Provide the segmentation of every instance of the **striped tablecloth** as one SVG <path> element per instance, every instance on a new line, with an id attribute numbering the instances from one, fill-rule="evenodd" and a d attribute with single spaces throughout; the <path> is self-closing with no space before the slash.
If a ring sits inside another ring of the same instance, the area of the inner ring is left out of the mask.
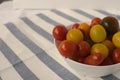
<path id="1" fill-rule="evenodd" d="M 49 10 L 46 12 L 42 12 L 35 15 L 27 16 L 23 17 L 2 25 L 0 25 L 0 80 L 120 80 L 120 72 L 106 76 L 98 78 L 89 77 L 87 76 L 79 75 L 72 69 L 66 64 L 59 54 L 54 44 L 52 35 L 52 31 L 54 27 L 54 25 L 61 24 L 67 25 L 71 24 L 75 22 L 81 22 L 90 21 L 92 18 L 97 17 L 103 18 L 104 17 L 110 15 L 117 17 L 120 22 L 120 10 L 98 10 L 70 9 L 51 9 L 53 10 Z"/>

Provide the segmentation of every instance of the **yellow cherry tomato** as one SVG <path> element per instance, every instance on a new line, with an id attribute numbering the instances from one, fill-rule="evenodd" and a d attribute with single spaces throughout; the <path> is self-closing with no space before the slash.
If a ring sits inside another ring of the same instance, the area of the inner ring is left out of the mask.
<path id="1" fill-rule="evenodd" d="M 101 42 L 105 40 L 106 36 L 106 32 L 103 26 L 98 24 L 99 25 L 94 25 L 90 30 L 90 38 L 95 42 Z"/>
<path id="2" fill-rule="evenodd" d="M 106 58 L 108 56 L 109 52 L 108 48 L 103 44 L 101 43 L 98 43 L 94 44 L 91 48 L 91 54 L 100 53 Z"/>
<path id="3" fill-rule="evenodd" d="M 82 32 L 78 29 L 72 29 L 68 31 L 66 38 L 68 40 L 70 40 L 77 44 L 79 44 L 79 42 L 83 40 L 84 37 Z"/>
<path id="4" fill-rule="evenodd" d="M 120 31 L 116 33 L 115 33 L 112 38 L 112 41 L 114 45 L 118 48 L 120 48 Z"/>

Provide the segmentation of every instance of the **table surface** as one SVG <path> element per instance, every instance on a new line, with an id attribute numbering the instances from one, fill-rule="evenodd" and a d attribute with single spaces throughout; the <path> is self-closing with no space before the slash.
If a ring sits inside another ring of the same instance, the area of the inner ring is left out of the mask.
<path id="1" fill-rule="evenodd" d="M 97 9 L 95 10 L 73 9 L 75 10 L 65 9 L 61 9 L 41 10 L 14 10 L 12 7 L 12 2 L 5 2 L 7 3 L 2 3 L 0 6 L 0 16 L 1 14 L 0 21 L 0 49 L 0 80 L 51 80 L 120 80 L 120 72 L 103 77 L 97 78 L 79 75 L 66 64 L 62 58 L 58 56 L 58 52 L 53 42 L 53 38 L 51 33 L 55 25 L 59 24 L 63 24 L 66 25 L 74 23 L 74 22 L 87 21 L 91 20 L 93 17 L 98 16 L 101 18 L 108 15 L 116 16 L 117 17 L 119 22 L 120 22 L 120 16 L 119 18 L 120 10 L 119 10 L 114 9 L 102 10 Z"/>

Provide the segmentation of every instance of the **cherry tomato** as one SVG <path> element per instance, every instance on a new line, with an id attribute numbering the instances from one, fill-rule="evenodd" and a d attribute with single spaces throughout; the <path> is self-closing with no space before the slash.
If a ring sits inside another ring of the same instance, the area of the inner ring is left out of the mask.
<path id="1" fill-rule="evenodd" d="M 78 29 L 79 25 L 79 23 L 75 23 L 72 25 L 72 29 Z"/>
<path id="2" fill-rule="evenodd" d="M 109 54 L 109 50 L 108 49 L 104 44 L 100 43 L 98 43 L 94 44 L 91 48 L 91 54 L 100 53 L 106 58 Z"/>
<path id="3" fill-rule="evenodd" d="M 66 37 L 68 37 L 65 39 L 72 41 L 77 44 L 81 41 L 82 41 L 84 37 L 82 32 L 80 30 L 76 29 L 72 29 L 70 30 L 69 30 Z"/>
<path id="4" fill-rule="evenodd" d="M 66 38 L 67 30 L 65 26 L 63 25 L 56 25 L 54 28 L 52 33 L 55 39 L 58 40 L 65 40 Z"/>
<path id="5" fill-rule="evenodd" d="M 99 25 L 94 25 L 90 30 L 90 38 L 95 42 L 100 42 L 104 41 L 107 35 L 105 30 L 103 26 Z"/>
<path id="6" fill-rule="evenodd" d="M 86 39 L 90 38 L 89 37 L 90 26 L 86 23 L 84 22 L 85 23 L 80 23 L 79 27 L 78 28 L 82 30 L 84 33 L 85 40 Z"/>
<path id="7" fill-rule="evenodd" d="M 108 35 L 112 35 L 117 32 L 119 28 L 119 24 L 118 20 L 114 17 L 110 16 L 107 16 L 103 18 L 100 24 L 103 25 L 103 26 L 106 30 Z"/>
<path id="8" fill-rule="evenodd" d="M 89 56 L 85 58 L 84 63 L 87 64 L 92 65 L 96 65 L 96 66 L 101 64 L 103 62 L 104 58 L 104 56 L 100 53 L 94 53 L 96 54 L 89 55 Z"/>
<path id="9" fill-rule="evenodd" d="M 100 24 L 101 20 L 100 18 L 96 17 L 92 19 L 91 23 L 91 27 L 94 25 Z"/>
<path id="10" fill-rule="evenodd" d="M 115 47 L 113 43 L 111 42 L 113 41 L 107 40 L 106 40 L 102 42 L 106 47 L 107 45 L 107 49 L 108 48 L 111 53 L 112 51 Z"/>
<path id="11" fill-rule="evenodd" d="M 88 42 L 86 41 L 81 41 L 78 45 L 79 50 L 78 53 L 81 57 L 86 57 L 90 52 L 90 46 Z"/>
<path id="12" fill-rule="evenodd" d="M 104 59 L 104 61 L 99 65 L 105 66 L 114 64 L 113 63 L 113 62 L 111 58 L 112 57 L 108 57 Z"/>
<path id="13" fill-rule="evenodd" d="M 80 63 L 83 63 L 85 58 L 83 57 L 78 57 L 76 61 Z"/>
<path id="14" fill-rule="evenodd" d="M 66 58 L 71 58 L 75 56 L 76 54 L 77 56 L 78 49 L 77 45 L 73 42 L 68 40 L 65 40 L 63 41 L 59 44 L 58 49 L 62 56 L 64 56 Z"/>
<path id="15" fill-rule="evenodd" d="M 115 33 L 112 38 L 112 41 L 114 45 L 118 48 L 120 48 L 120 31 L 116 33 Z"/>
<path id="16" fill-rule="evenodd" d="M 116 50 L 115 48 L 112 54 L 112 58 L 114 63 L 120 63 L 120 48 L 117 48 Z"/>

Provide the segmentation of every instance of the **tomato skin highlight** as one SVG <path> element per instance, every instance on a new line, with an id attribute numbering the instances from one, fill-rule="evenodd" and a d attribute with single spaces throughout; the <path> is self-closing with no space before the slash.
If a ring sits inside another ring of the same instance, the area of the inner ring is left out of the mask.
<path id="1" fill-rule="evenodd" d="M 53 30 L 52 34 L 53 36 L 56 40 L 60 40 L 61 41 L 66 39 L 67 29 L 64 25 L 56 25 Z"/>
<path id="2" fill-rule="evenodd" d="M 94 53 L 96 54 L 89 55 L 89 56 L 85 58 L 84 63 L 90 65 L 98 66 L 99 65 L 103 62 L 104 58 L 104 56 L 100 53 Z"/>
<path id="3" fill-rule="evenodd" d="M 73 42 L 69 40 L 65 40 L 63 41 L 59 44 L 58 49 L 62 56 L 64 56 L 66 58 L 72 58 L 77 55 L 78 49 L 77 45 Z"/>

